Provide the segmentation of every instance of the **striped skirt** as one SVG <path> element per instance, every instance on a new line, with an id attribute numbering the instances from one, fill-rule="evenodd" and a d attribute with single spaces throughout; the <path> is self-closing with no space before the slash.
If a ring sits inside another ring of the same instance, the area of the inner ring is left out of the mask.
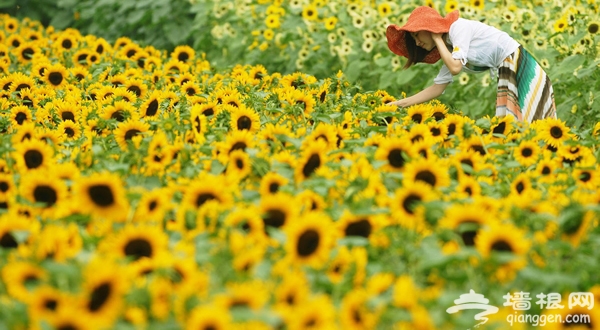
<path id="1" fill-rule="evenodd" d="M 515 52 L 504 60 L 498 71 L 498 86 L 496 110 L 496 116 L 502 116 L 511 115 L 519 120 L 530 122 L 540 119 L 557 117 L 553 91 L 550 79 L 546 74 L 543 69 L 532 56 L 521 45 Z"/>

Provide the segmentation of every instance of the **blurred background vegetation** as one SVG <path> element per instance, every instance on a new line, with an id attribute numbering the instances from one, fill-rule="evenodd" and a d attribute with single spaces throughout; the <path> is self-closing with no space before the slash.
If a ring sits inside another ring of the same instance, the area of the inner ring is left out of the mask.
<path id="1" fill-rule="evenodd" d="M 399 98 L 405 93 L 410 96 L 431 83 L 441 65 L 418 65 L 408 70 L 402 70 L 403 59 L 391 53 L 386 46 L 385 29 L 389 24 L 402 25 L 416 5 L 429 5 L 444 13 L 460 9 L 461 17 L 480 20 L 504 30 L 524 45 L 546 68 L 553 82 L 559 117 L 572 126 L 583 126 L 600 121 L 600 102 L 595 100 L 600 86 L 600 42 L 598 7 L 593 1 L 457 0 L 396 1 L 362 0 L 245 0 L 223 1 L 189 0 L 0 0 L 0 11 L 19 18 L 29 17 L 55 29 L 76 28 L 83 34 L 92 34 L 112 42 L 124 35 L 143 46 L 148 45 L 170 52 L 178 45 L 187 44 L 204 54 L 216 70 L 239 64 L 263 64 L 269 72 L 291 73 L 299 71 L 321 78 L 331 76 L 342 70 L 350 82 L 360 84 L 365 91 L 384 90 Z M 478 75 L 460 75 L 439 99 L 449 106 L 473 117 L 494 114 L 496 86 L 487 73 Z"/>

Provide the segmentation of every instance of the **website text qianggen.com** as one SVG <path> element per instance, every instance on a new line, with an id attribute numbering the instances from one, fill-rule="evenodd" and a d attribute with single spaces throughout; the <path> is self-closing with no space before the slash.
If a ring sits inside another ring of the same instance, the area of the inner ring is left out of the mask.
<path id="1" fill-rule="evenodd" d="M 563 315 L 559 314 L 538 315 L 524 314 L 519 314 L 518 315 L 516 311 L 514 314 L 509 314 L 507 317 L 507 321 L 512 327 L 514 323 L 525 323 L 529 324 L 533 326 L 544 326 L 548 323 L 554 323 L 577 324 L 591 324 L 591 320 L 590 315 L 584 314 L 569 314 L 563 317 Z"/>

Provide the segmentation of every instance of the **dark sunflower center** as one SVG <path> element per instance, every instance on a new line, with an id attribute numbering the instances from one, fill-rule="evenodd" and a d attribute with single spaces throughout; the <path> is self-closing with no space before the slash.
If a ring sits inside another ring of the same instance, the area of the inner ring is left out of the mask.
<path id="1" fill-rule="evenodd" d="M 263 221 L 265 225 L 265 229 L 267 227 L 281 228 L 279 227 L 283 226 L 286 220 L 286 215 L 282 210 L 278 209 L 270 209 L 265 212 L 265 214 L 263 217 Z"/>
<path id="2" fill-rule="evenodd" d="M 401 168 L 405 165 L 405 160 L 403 156 L 403 151 L 400 149 L 393 149 L 389 151 L 388 156 L 387 158 L 390 165 L 395 168 Z"/>
<path id="3" fill-rule="evenodd" d="M 134 86 L 129 86 L 127 89 L 127 91 L 133 92 L 135 95 L 139 97 L 141 94 L 141 88 L 138 86 L 136 86 L 132 85 Z"/>
<path id="4" fill-rule="evenodd" d="M 319 155 L 317 154 L 312 154 L 304 166 L 302 170 L 304 177 L 309 177 L 321 164 L 321 160 Z"/>
<path id="5" fill-rule="evenodd" d="M 27 118 L 28 117 L 26 113 L 22 112 L 18 112 L 16 116 L 15 115 L 15 119 L 19 125 L 22 125 L 23 123 Z"/>
<path id="6" fill-rule="evenodd" d="M 14 237 L 10 232 L 6 232 L 0 239 L 0 247 L 5 248 L 14 248 L 18 247 L 18 243 Z"/>
<path id="7" fill-rule="evenodd" d="M 358 236 L 368 238 L 372 230 L 372 226 L 370 222 L 366 219 L 360 219 L 360 220 L 353 222 L 352 222 L 346 226 L 345 231 L 345 236 Z"/>
<path id="8" fill-rule="evenodd" d="M 40 151 L 36 150 L 27 150 L 24 155 L 25 164 L 28 169 L 34 169 L 42 165 L 44 161 L 44 159 L 43 155 Z"/>
<path id="9" fill-rule="evenodd" d="M 153 116 L 157 113 L 158 107 L 159 105 L 157 100 L 152 100 L 148 105 L 148 106 L 145 113 L 147 117 L 148 116 Z"/>
<path id="10" fill-rule="evenodd" d="M 98 206 L 103 207 L 108 207 L 113 205 L 115 201 L 112 189 L 106 185 L 98 184 L 100 185 L 94 185 L 88 188 L 88 192 L 89 196 L 94 203 Z"/>
<path id="11" fill-rule="evenodd" d="M 63 48 L 68 49 L 70 49 L 73 45 L 72 41 L 68 39 L 64 39 L 66 40 L 63 40 L 61 44 Z"/>
<path id="12" fill-rule="evenodd" d="M 592 34 L 596 34 L 597 33 L 599 29 L 599 25 L 597 23 L 593 23 L 588 26 L 588 32 Z"/>
<path id="13" fill-rule="evenodd" d="M 420 195 L 414 194 L 409 194 L 409 195 L 405 197 L 402 203 L 402 206 L 405 211 L 409 214 L 413 214 L 415 206 L 422 200 Z"/>
<path id="14" fill-rule="evenodd" d="M 49 80 L 52 85 L 57 86 L 61 84 L 63 80 L 63 76 L 62 73 L 58 72 L 51 72 L 48 77 Z"/>
<path id="15" fill-rule="evenodd" d="M 66 127 L 64 130 L 65 134 L 69 137 L 73 137 L 75 135 L 75 131 L 74 129 L 70 127 Z"/>
<path id="16" fill-rule="evenodd" d="M 44 308 L 48 310 L 55 311 L 58 305 L 58 301 L 55 299 L 54 299 L 51 298 L 44 301 Z"/>
<path id="17" fill-rule="evenodd" d="M 524 183 L 522 182 L 518 182 L 516 186 L 515 187 L 518 193 L 520 194 L 524 191 L 525 187 Z"/>
<path id="18" fill-rule="evenodd" d="M 269 192 L 272 193 L 276 193 L 279 189 L 279 184 L 274 182 L 272 183 L 270 183 L 268 187 L 269 187 Z"/>
<path id="19" fill-rule="evenodd" d="M 196 199 L 196 207 L 200 207 L 201 206 L 205 203 L 210 200 L 216 200 L 217 198 L 215 195 L 209 192 L 208 193 L 204 193 L 198 194 L 197 198 Z"/>
<path id="20" fill-rule="evenodd" d="M 57 202 L 58 198 L 56 190 L 50 186 L 46 185 L 40 185 L 35 187 L 33 194 L 34 196 L 35 202 L 40 203 L 44 203 L 48 207 L 52 206 Z"/>
<path id="21" fill-rule="evenodd" d="M 436 175 L 432 172 L 428 170 L 421 170 L 423 171 L 419 171 L 415 177 L 415 180 L 422 181 L 434 187 L 437 181 Z"/>
<path id="22" fill-rule="evenodd" d="M 132 138 L 142 132 L 136 129 L 129 129 L 125 134 L 125 140 L 131 140 Z"/>
<path id="23" fill-rule="evenodd" d="M 10 187 L 8 183 L 4 181 L 0 181 L 0 192 L 4 192 L 8 191 L 8 190 Z"/>
<path id="24" fill-rule="evenodd" d="M 112 289 L 111 284 L 105 282 L 95 287 L 90 296 L 90 300 L 87 307 L 90 312 L 95 312 L 102 308 L 110 297 Z"/>
<path id="25" fill-rule="evenodd" d="M 432 135 L 432 136 L 436 137 L 441 135 L 441 130 L 439 128 L 433 127 L 430 130 L 430 131 Z"/>
<path id="26" fill-rule="evenodd" d="M 543 175 L 547 175 L 551 173 L 551 171 L 550 167 L 546 166 L 544 166 L 541 172 Z"/>
<path id="27" fill-rule="evenodd" d="M 241 142 L 236 142 L 231 148 L 229 152 L 230 153 L 235 150 L 245 150 L 247 146 L 245 142 L 239 141 Z"/>
<path id="28" fill-rule="evenodd" d="M 69 111 L 65 111 L 61 113 L 61 117 L 63 121 L 70 120 L 74 122 L 75 120 L 75 116 L 73 112 Z"/>
<path id="29" fill-rule="evenodd" d="M 214 115 L 214 110 L 213 108 L 209 108 L 202 111 L 202 113 L 206 116 L 208 117 Z"/>
<path id="30" fill-rule="evenodd" d="M 320 241 L 320 236 L 318 232 L 312 229 L 308 229 L 301 234 L 298 239 L 296 250 L 299 256 L 303 257 L 307 257 L 313 254 L 318 249 Z"/>
<path id="31" fill-rule="evenodd" d="M 421 122 L 423 118 L 422 114 L 416 113 L 417 114 L 413 114 L 411 118 L 413 121 L 413 122 L 417 123 L 421 123 Z"/>
<path id="32" fill-rule="evenodd" d="M 151 211 L 155 210 L 157 208 L 158 204 L 158 202 L 153 200 L 154 201 L 151 201 L 148 205 L 148 210 Z"/>
<path id="33" fill-rule="evenodd" d="M 592 174 L 591 176 L 590 172 L 585 171 L 581 173 L 579 177 L 579 180 L 583 182 L 587 182 L 592 178 Z"/>
<path id="34" fill-rule="evenodd" d="M 533 150 L 530 148 L 526 147 L 521 150 L 521 155 L 524 157 L 529 157 L 533 155 Z"/>
<path id="35" fill-rule="evenodd" d="M 556 126 L 553 126 L 550 130 L 550 134 L 553 138 L 558 139 L 559 139 L 563 136 L 563 132 L 561 128 Z"/>
<path id="36" fill-rule="evenodd" d="M 236 159 L 235 162 L 236 167 L 241 170 L 245 168 L 244 163 L 242 159 Z"/>
<path id="37" fill-rule="evenodd" d="M 495 134 L 504 134 L 504 133 L 506 129 L 506 124 L 505 122 L 501 122 L 497 126 L 496 125 L 492 131 Z"/>
<path id="38" fill-rule="evenodd" d="M 252 126 L 252 122 L 250 118 L 246 116 L 241 116 L 237 121 L 237 126 L 239 130 L 249 130 Z"/>
<path id="39" fill-rule="evenodd" d="M 178 60 L 184 62 L 186 62 L 190 57 L 190 55 L 189 54 L 185 52 L 181 52 L 178 56 Z"/>
<path id="40" fill-rule="evenodd" d="M 125 120 L 125 115 L 124 111 L 120 110 L 116 110 L 113 114 L 112 113 L 110 118 L 113 119 L 118 120 L 116 121 L 121 122 Z"/>
<path id="41" fill-rule="evenodd" d="M 131 240 L 125 245 L 124 250 L 125 255 L 129 257 L 133 257 L 134 260 L 137 260 L 143 257 L 151 257 L 153 253 L 152 245 L 145 239 L 140 238 L 136 238 Z"/>
<path id="42" fill-rule="evenodd" d="M 32 58 L 35 52 L 32 48 L 28 47 L 22 51 L 23 58 L 28 59 L 28 60 Z"/>
<path id="43" fill-rule="evenodd" d="M 509 252 L 513 252 L 513 250 L 510 244 L 507 242 L 503 240 L 499 240 L 497 241 L 496 241 L 492 244 L 491 249 L 495 251 Z"/>
<path id="44" fill-rule="evenodd" d="M 79 330 L 79 328 L 75 325 L 68 323 L 63 323 L 56 327 L 57 330 Z"/>

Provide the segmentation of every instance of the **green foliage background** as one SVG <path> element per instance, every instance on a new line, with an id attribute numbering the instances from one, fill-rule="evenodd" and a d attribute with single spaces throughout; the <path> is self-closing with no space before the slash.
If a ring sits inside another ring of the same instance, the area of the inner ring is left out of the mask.
<path id="1" fill-rule="evenodd" d="M 385 39 L 385 27 L 390 24 L 401 24 L 416 5 L 430 4 L 444 14 L 451 8 L 459 9 L 462 17 L 484 21 L 509 33 L 525 46 L 536 58 L 549 64 L 547 70 L 553 82 L 559 117 L 571 126 L 586 127 L 600 119 L 600 105 L 595 96 L 600 87 L 599 33 L 589 33 L 589 27 L 598 15 L 598 6 L 574 1 L 562 2 L 536 1 L 478 1 L 486 6 L 481 10 L 474 10 L 473 1 L 410 1 L 406 2 L 333 0 L 329 1 L 313 1 L 314 17 L 307 17 L 306 10 L 308 5 L 300 1 L 237 0 L 229 1 L 185 0 L 0 0 L 0 10 L 16 17 L 28 17 L 59 29 L 75 27 L 85 34 L 93 34 L 112 42 L 124 35 L 141 44 L 171 51 L 178 45 L 187 44 L 204 53 L 215 69 L 227 68 L 237 64 L 262 64 L 271 72 L 290 73 L 300 71 L 322 78 L 330 76 L 342 69 L 349 82 L 360 84 L 367 91 L 384 90 L 399 98 L 403 92 L 410 95 L 431 84 L 441 64 L 417 66 L 405 71 L 398 67 L 404 62 L 388 50 Z M 473 117 L 493 114 L 495 101 L 494 81 L 487 87 L 482 87 L 483 81 L 490 78 L 484 75 L 470 75 L 465 85 L 459 84 L 458 77 L 440 98 L 442 102 Z M 267 17 L 275 12 L 281 24 L 272 30 L 274 37 L 270 40 L 265 37 Z M 324 21 L 331 17 L 338 18 L 333 30 L 326 29 Z M 556 26 L 562 20 L 567 27 L 558 32 Z M 366 42 L 370 43 L 369 52 L 364 49 Z M 382 7 L 390 8 L 384 15 Z"/>

